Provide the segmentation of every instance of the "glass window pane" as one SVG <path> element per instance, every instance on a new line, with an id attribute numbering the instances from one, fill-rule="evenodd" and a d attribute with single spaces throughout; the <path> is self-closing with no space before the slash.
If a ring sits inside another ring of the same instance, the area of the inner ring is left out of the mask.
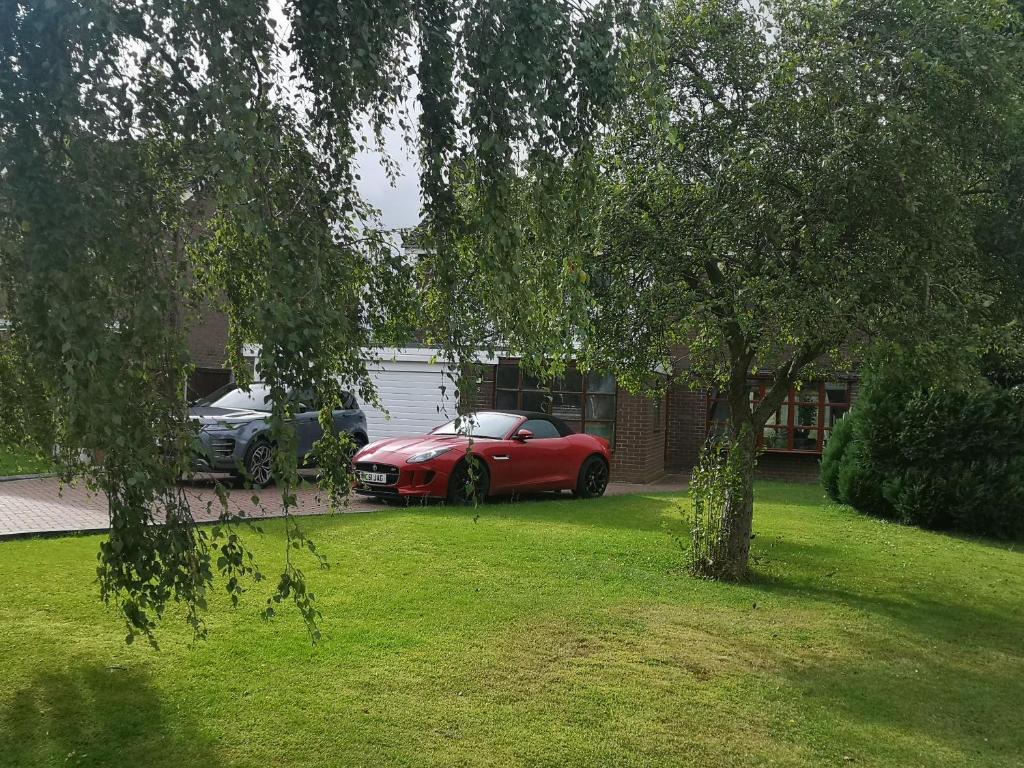
<path id="1" fill-rule="evenodd" d="M 788 422 L 789 404 L 783 404 L 778 411 L 770 416 L 766 423 L 769 425 L 788 426 Z"/>
<path id="2" fill-rule="evenodd" d="M 616 388 L 614 376 L 592 372 L 587 375 L 587 386 L 588 392 L 596 393 L 615 394 Z"/>
<path id="3" fill-rule="evenodd" d="M 496 380 L 498 388 L 515 389 L 519 388 L 519 370 L 518 365 L 512 364 L 502 364 L 497 367 Z"/>
<path id="4" fill-rule="evenodd" d="M 804 450 L 811 451 L 818 450 L 818 429 L 800 429 L 794 428 L 793 433 L 793 450 Z"/>
<path id="5" fill-rule="evenodd" d="M 607 422 L 588 422 L 586 426 L 586 433 L 603 437 L 612 442 L 614 437 L 614 425 Z"/>
<path id="6" fill-rule="evenodd" d="M 585 419 L 592 419 L 611 420 L 615 418 L 615 397 L 611 395 L 600 395 L 588 394 L 586 400 L 586 410 Z"/>
<path id="7" fill-rule="evenodd" d="M 819 399 L 819 391 L 817 386 L 807 387 L 799 391 L 797 398 L 800 402 L 811 403 L 817 403 Z"/>
<path id="8" fill-rule="evenodd" d="M 770 427 L 765 427 L 763 430 L 762 440 L 763 444 L 766 449 L 784 449 L 788 448 L 788 430 L 784 428 Z"/>
<path id="9" fill-rule="evenodd" d="M 847 384 L 843 383 L 826 383 L 825 387 L 826 399 L 827 403 L 849 403 L 849 388 Z"/>
<path id="10" fill-rule="evenodd" d="M 818 418 L 818 407 L 816 403 L 810 404 L 801 403 L 795 406 L 796 407 L 794 422 L 794 426 L 817 426 Z"/>
<path id="11" fill-rule="evenodd" d="M 582 376 L 580 372 L 574 369 L 566 370 L 564 375 L 554 380 L 552 384 L 552 389 L 555 390 L 571 392 L 582 392 Z"/>
<path id="12" fill-rule="evenodd" d="M 714 421 L 709 425 L 708 432 L 709 437 L 723 436 L 727 434 L 728 430 L 728 424 L 723 421 Z"/>
<path id="13" fill-rule="evenodd" d="M 729 406 L 727 402 L 723 400 L 717 400 L 712 403 L 711 421 L 716 422 L 724 422 L 728 420 L 729 416 Z"/>
<path id="14" fill-rule="evenodd" d="M 518 392 L 514 390 L 508 390 L 498 389 L 496 392 L 495 407 L 499 409 L 518 409 Z"/>
<path id="15" fill-rule="evenodd" d="M 536 390 L 542 388 L 542 383 L 536 376 L 528 374 L 524 371 L 522 374 L 522 389 L 526 390 L 527 389 Z"/>
<path id="16" fill-rule="evenodd" d="M 581 418 L 582 414 L 582 395 L 569 393 L 557 392 L 552 394 L 551 414 L 560 418 L 571 420 L 577 420 Z"/>
<path id="17" fill-rule="evenodd" d="M 521 395 L 522 409 L 530 411 L 537 411 L 546 413 L 550 413 L 550 408 L 551 402 L 547 393 L 534 391 L 523 391 Z"/>
<path id="18" fill-rule="evenodd" d="M 825 426 L 831 428 L 846 414 L 850 407 L 846 405 L 840 406 L 826 405 L 825 412 Z"/>

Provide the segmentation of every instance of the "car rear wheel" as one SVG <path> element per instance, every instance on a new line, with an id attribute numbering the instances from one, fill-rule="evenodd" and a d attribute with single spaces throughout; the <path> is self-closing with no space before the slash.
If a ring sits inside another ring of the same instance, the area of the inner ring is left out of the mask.
<path id="1" fill-rule="evenodd" d="M 265 440 L 259 440 L 251 446 L 245 457 L 244 462 L 245 473 L 242 478 L 254 487 L 259 488 L 266 487 L 272 479 L 274 454 L 272 445 Z"/>
<path id="2" fill-rule="evenodd" d="M 454 505 L 472 505 L 476 503 L 481 503 L 486 499 L 489 489 L 489 477 L 486 466 L 480 459 L 471 456 L 457 465 L 450 478 L 448 493 L 448 503 Z"/>
<path id="3" fill-rule="evenodd" d="M 600 456 L 591 456 L 585 461 L 580 470 L 576 488 L 572 494 L 578 498 L 590 498 L 602 496 L 607 488 L 609 473 L 608 463 Z"/>

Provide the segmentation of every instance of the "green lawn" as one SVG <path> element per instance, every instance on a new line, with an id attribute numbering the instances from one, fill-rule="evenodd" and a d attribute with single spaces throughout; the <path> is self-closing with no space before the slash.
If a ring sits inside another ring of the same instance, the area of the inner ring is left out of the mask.
<path id="1" fill-rule="evenodd" d="M 141 644 L 125 647 L 117 619 L 95 599 L 95 537 L 0 543 L 0 766 L 212 766 L 581 766 L 1024 766 L 1024 553 L 1002 544 L 964 540 L 890 525 L 826 505 L 818 488 L 766 483 L 758 487 L 757 583 L 737 587 L 692 579 L 682 570 L 680 501 L 664 495 L 486 506 L 474 523 L 473 514 L 441 508 L 399 510 L 308 521 L 307 527 L 334 562 L 329 572 L 313 573 L 324 616 L 325 641 L 313 648 L 291 612 L 268 624 L 255 618 L 266 591 L 260 586 L 233 612 L 220 599 L 210 616 L 210 641 L 193 646 L 180 623 L 168 621 L 158 653 Z M 252 535 L 268 571 L 282 555 L 280 526 L 271 524 L 264 539 Z"/>
<path id="2" fill-rule="evenodd" d="M 29 451 L 12 449 L 0 446 L 0 478 L 14 475 L 31 474 L 51 471 L 52 464 L 44 457 Z"/>

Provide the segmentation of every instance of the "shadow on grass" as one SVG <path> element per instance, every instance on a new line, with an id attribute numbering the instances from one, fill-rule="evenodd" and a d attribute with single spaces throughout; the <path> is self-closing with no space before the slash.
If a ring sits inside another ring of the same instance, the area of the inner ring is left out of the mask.
<path id="1" fill-rule="evenodd" d="M 883 592 L 872 589 L 857 589 L 844 580 L 844 574 L 860 566 L 845 561 L 843 553 L 835 547 L 773 539 L 771 543 L 771 558 L 785 563 L 786 575 L 759 572 L 752 585 L 767 592 L 786 597 L 844 606 L 890 621 L 923 643 L 937 641 L 985 649 L 1024 658 L 1024 615 L 1011 599 L 1001 600 L 998 593 L 972 596 L 964 593 L 959 601 L 950 594 L 931 594 L 932 588 L 902 586 L 895 583 Z M 886 588 L 885 574 L 878 574 L 875 586 Z"/>
<path id="2" fill-rule="evenodd" d="M 997 592 L 978 593 L 938 580 L 921 585 L 889 582 L 884 572 L 877 572 L 862 584 L 848 580 L 850 572 L 862 568 L 833 546 L 772 540 L 771 557 L 784 563 L 784 574 L 761 572 L 751 586 L 794 603 L 851 609 L 868 617 L 868 622 L 844 622 L 841 654 L 822 654 L 812 648 L 798 663 L 784 666 L 784 676 L 839 729 L 855 722 L 898 733 L 903 746 L 892 744 L 894 760 L 916 760 L 914 753 L 928 741 L 961 753 L 965 760 L 1009 765 L 1022 747 L 1020 704 L 1024 699 L 1024 617 L 1011 594 L 1004 597 Z"/>
<path id="3" fill-rule="evenodd" d="M 1023 746 L 1020 728 L 1020 702 L 1024 701 L 1024 645 L 1021 640 L 1024 625 L 1018 616 L 909 595 L 899 599 L 871 596 L 836 588 L 794 586 L 780 580 L 761 585 L 767 590 L 853 607 L 895 627 L 893 633 L 846 628 L 843 645 L 853 652 L 836 656 L 813 652 L 798 664 L 785 666 L 782 673 L 808 704 L 839 729 L 850 733 L 893 733 L 902 744 L 888 744 L 893 761 L 913 765 L 938 744 L 959 754 L 966 764 L 1013 765 Z M 841 732 L 831 737 L 846 742 Z M 861 731 L 863 724 L 879 730 Z"/>
<path id="4" fill-rule="evenodd" d="M 146 766 L 150 768 L 170 768 L 192 764 L 209 768 L 221 765 L 209 741 L 200 734 L 197 723 L 189 716 L 168 706 L 145 674 L 116 667 L 109 668 L 93 663 L 86 663 L 65 672 L 41 672 L 27 685 L 16 692 L 0 715 L 0 766 L 24 768 L 40 765 L 100 766 Z"/>

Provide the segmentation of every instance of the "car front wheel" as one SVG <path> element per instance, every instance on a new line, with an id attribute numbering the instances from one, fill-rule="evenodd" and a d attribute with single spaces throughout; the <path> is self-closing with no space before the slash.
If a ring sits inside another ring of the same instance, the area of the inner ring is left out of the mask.
<path id="1" fill-rule="evenodd" d="M 244 479 L 257 488 L 266 487 L 271 481 L 273 474 L 273 449 L 270 443 L 264 440 L 260 440 L 253 445 L 247 453 L 244 462 L 245 474 Z"/>
<path id="2" fill-rule="evenodd" d="M 472 505 L 476 503 L 481 503 L 486 499 L 489 489 L 489 478 L 486 466 L 478 459 L 470 456 L 467 460 L 460 462 L 451 475 L 448 492 L 448 503 L 454 505 Z"/>
<path id="3" fill-rule="evenodd" d="M 602 496 L 607 488 L 609 473 L 608 465 L 604 459 L 598 456 L 592 456 L 583 463 L 579 474 L 574 496 L 578 498 L 590 498 Z"/>

